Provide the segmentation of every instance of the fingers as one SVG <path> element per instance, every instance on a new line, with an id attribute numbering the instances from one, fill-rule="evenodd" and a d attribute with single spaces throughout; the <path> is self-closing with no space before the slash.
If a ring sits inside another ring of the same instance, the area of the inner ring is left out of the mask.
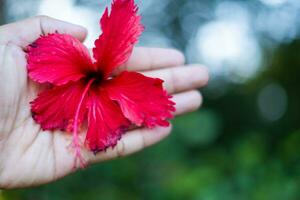
<path id="1" fill-rule="evenodd" d="M 122 138 L 114 148 L 110 148 L 105 152 L 101 152 L 96 155 L 89 153 L 89 157 L 88 159 L 90 163 L 93 163 L 100 162 L 126 156 L 132 154 L 156 143 L 168 136 L 171 131 L 171 126 L 169 127 L 157 127 L 153 129 L 145 129 L 147 128 L 133 130 L 125 134 Z"/>
<path id="2" fill-rule="evenodd" d="M 27 46 L 33 42 L 42 35 L 46 35 L 47 34 L 56 32 L 69 34 L 75 37 L 81 41 L 85 39 L 87 34 L 87 30 L 82 26 L 76 25 L 49 17 L 45 16 L 39 16 L 31 18 L 21 21 L 17 22 L 0 27 L 0 33 L 4 36 L 0 38 L 0 43 L 3 42 L 5 43 L 12 42 L 19 46 L 23 48 Z"/>
<path id="3" fill-rule="evenodd" d="M 171 94 L 188 90 L 194 89 L 205 86 L 209 80 L 208 69 L 200 65 L 190 65 L 192 66 L 187 66 L 157 70 L 147 72 L 143 73 L 144 75 L 152 77 L 159 78 L 165 81 L 164 85 L 167 91 Z"/>
<path id="4" fill-rule="evenodd" d="M 200 107 L 202 103 L 202 97 L 200 93 L 195 90 L 191 90 L 196 88 L 201 87 L 207 84 L 209 78 L 207 69 L 204 67 L 195 65 L 193 66 L 180 67 L 172 68 L 168 69 L 156 70 L 150 72 L 146 72 L 143 74 L 150 76 L 157 77 L 165 80 L 165 86 L 169 93 L 176 93 L 181 91 L 190 90 L 188 91 L 173 95 L 173 99 L 176 104 L 176 110 L 175 115 L 179 115 L 194 111 Z M 90 153 L 88 157 L 91 163 L 99 162 L 116 158 L 132 154 L 133 153 L 139 151 L 148 146 L 150 146 L 160 141 L 167 136 L 171 132 L 170 128 L 166 128 L 158 127 L 159 128 L 151 129 L 144 128 L 142 129 L 137 129 L 129 132 L 124 135 L 115 148 L 111 148 L 104 152 L 99 153 L 95 156 Z"/>
<path id="5" fill-rule="evenodd" d="M 157 143 L 166 137 L 171 131 L 171 127 L 157 127 L 153 129 L 142 128 L 134 130 L 124 134 L 122 138 L 114 148 L 110 148 L 105 152 L 100 152 L 95 156 L 91 153 L 87 153 L 88 159 L 91 163 L 99 162 L 129 155 Z M 175 115 L 178 115 L 193 111 L 199 108 L 202 103 L 202 97 L 198 91 L 190 91 L 174 95 L 174 100 L 176 104 L 176 110 Z"/>
<path id="6" fill-rule="evenodd" d="M 200 92 L 196 90 L 192 90 L 190 91 L 184 92 L 177 94 L 173 96 L 173 100 L 176 104 L 176 110 L 174 114 L 176 116 L 191 112 L 192 112 L 198 109 L 202 104 L 203 100 L 202 96 Z"/>
<path id="7" fill-rule="evenodd" d="M 113 74 L 117 74 L 124 70 L 133 71 L 142 71 L 158 69 L 170 67 L 180 66 L 184 64 L 185 60 L 184 55 L 179 51 L 174 49 L 152 48 L 138 47 L 133 49 L 133 51 L 131 56 L 127 62 L 122 66 L 117 69 Z"/>

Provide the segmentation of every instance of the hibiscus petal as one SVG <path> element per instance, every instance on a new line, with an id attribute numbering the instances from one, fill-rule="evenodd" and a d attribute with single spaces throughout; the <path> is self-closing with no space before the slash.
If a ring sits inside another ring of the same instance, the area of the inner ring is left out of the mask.
<path id="1" fill-rule="evenodd" d="M 31 102 L 31 108 L 34 120 L 38 122 L 41 126 L 43 130 L 49 130 L 58 129 L 72 131 L 73 127 L 73 122 L 76 111 L 83 92 L 85 88 L 85 85 L 82 81 L 77 83 L 71 83 L 61 86 L 56 86 L 51 89 L 48 89 L 40 93 L 36 99 Z M 78 124 L 82 123 L 86 110 L 86 106 L 82 106 L 79 111 L 78 120 Z M 85 105 L 85 100 L 83 100 L 83 105 Z"/>
<path id="2" fill-rule="evenodd" d="M 76 81 L 85 76 L 85 72 L 92 71 L 94 67 L 91 60 L 88 49 L 77 39 L 67 34 L 60 34 L 56 33 L 54 34 L 50 34 L 46 36 L 42 36 L 32 44 L 28 46 L 27 63 L 28 61 L 28 71 L 30 78 L 40 83 L 48 82 L 57 85 L 62 85 L 67 83 L 70 81 Z"/>
<path id="3" fill-rule="evenodd" d="M 169 124 L 168 119 L 172 118 L 172 114 L 175 110 L 175 103 L 170 100 L 171 96 L 168 95 L 162 86 L 163 81 L 159 79 L 150 78 L 138 73 L 134 72 L 129 72 L 125 71 L 115 78 L 109 81 L 106 87 L 108 92 L 111 99 L 116 101 L 119 103 L 123 113 L 129 120 L 139 126 L 144 125 L 151 128 L 157 125 L 164 126 L 168 126 Z"/>
<path id="4" fill-rule="evenodd" d="M 127 129 L 129 127 L 130 123 L 123 115 L 118 104 L 109 99 L 106 91 L 103 88 L 96 91 L 92 90 L 88 99 L 87 107 L 88 109 L 88 131 L 86 137 L 85 143 L 88 148 L 95 153 L 106 149 L 109 147 L 114 147 L 117 143 L 121 136 Z"/>
<path id="5" fill-rule="evenodd" d="M 95 47 L 93 50 L 94 57 L 97 61 L 97 65 L 99 69 L 103 72 L 106 79 L 114 69 L 127 61 L 132 51 L 134 45 L 138 40 L 138 38 L 141 34 L 144 29 L 141 23 L 141 17 L 137 13 L 138 9 L 133 0 L 114 0 L 112 4 L 111 13 L 109 14 L 107 7 L 102 17 L 100 22 L 102 29 L 102 33 L 99 38 L 95 42 Z"/>

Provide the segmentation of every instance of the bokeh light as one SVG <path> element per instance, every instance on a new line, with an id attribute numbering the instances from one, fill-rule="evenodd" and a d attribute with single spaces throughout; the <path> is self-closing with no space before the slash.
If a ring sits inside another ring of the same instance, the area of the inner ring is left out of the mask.
<path id="1" fill-rule="evenodd" d="M 284 114 L 286 112 L 288 103 L 287 100 L 287 95 L 284 89 L 279 85 L 275 83 L 270 83 L 261 89 L 261 90 L 258 97 L 258 106 L 261 113 L 263 117 L 264 117 L 268 120 L 273 121 L 279 120 Z"/>
<path id="2" fill-rule="evenodd" d="M 283 4 L 288 1 L 286 0 L 260 0 L 261 2 L 267 5 L 274 6 L 278 6 Z"/>

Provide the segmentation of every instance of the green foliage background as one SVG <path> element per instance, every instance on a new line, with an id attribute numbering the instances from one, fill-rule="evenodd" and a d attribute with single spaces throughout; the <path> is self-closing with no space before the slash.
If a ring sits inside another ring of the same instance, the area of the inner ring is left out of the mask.
<path id="1" fill-rule="evenodd" d="M 174 120 L 174 131 L 166 140 L 157 145 L 132 156 L 89 167 L 88 169 L 76 173 L 54 183 L 34 188 L 6 191 L 0 192 L 0 200 L 32 200 L 99 199 L 112 200 L 116 199 L 145 200 L 155 199 L 174 200 L 178 199 L 213 200 L 229 200 L 233 199 L 250 200 L 295 200 L 300 199 L 300 95 L 299 91 L 300 69 L 300 40 L 293 40 L 274 49 L 274 55 L 269 57 L 265 63 L 265 70 L 244 84 L 232 84 L 224 95 L 218 98 L 210 98 L 208 89 L 203 91 L 205 101 L 202 108 L 198 111 Z M 260 114 L 257 108 L 257 99 L 260 89 L 271 81 L 278 83 L 283 86 L 288 97 L 288 107 L 286 113 L 280 120 L 273 122 L 266 121 Z M 184 42 L 181 38 L 178 30 L 172 39 L 181 41 L 177 46 L 183 50 Z M 170 30 L 176 30 L 176 18 L 170 26 Z"/>

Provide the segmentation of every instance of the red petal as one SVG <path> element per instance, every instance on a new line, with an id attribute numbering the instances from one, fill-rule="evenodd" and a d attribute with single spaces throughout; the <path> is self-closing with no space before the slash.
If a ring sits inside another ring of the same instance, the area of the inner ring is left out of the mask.
<path id="1" fill-rule="evenodd" d="M 171 96 L 167 95 L 166 91 L 164 91 L 162 85 L 163 81 L 159 79 L 150 78 L 138 73 L 134 72 L 127 72 L 125 71 L 117 77 L 108 83 L 107 88 L 109 95 L 111 99 L 117 101 L 120 105 L 124 115 L 132 122 L 139 126 L 144 125 L 151 128 L 157 125 L 164 126 L 168 126 L 169 124 L 168 119 L 172 118 L 172 112 L 175 111 L 175 103 L 170 100 Z"/>
<path id="2" fill-rule="evenodd" d="M 48 82 L 57 85 L 61 85 L 69 82 L 70 81 L 75 81 L 85 76 L 84 72 L 91 70 L 93 70 L 93 65 L 89 53 L 88 49 L 77 39 L 71 36 L 72 35 L 54 33 L 56 34 L 50 34 L 46 36 L 42 36 L 36 41 L 28 47 L 27 61 L 28 63 L 28 70 L 30 78 L 38 82 L 43 83 Z"/>
<path id="3" fill-rule="evenodd" d="M 110 16 L 107 7 L 101 19 L 100 23 L 102 28 L 102 33 L 99 38 L 95 42 L 95 47 L 93 50 L 94 57 L 97 61 L 97 65 L 99 69 L 101 69 L 105 77 L 108 77 L 114 69 L 127 61 L 132 51 L 134 45 L 138 40 L 138 38 L 141 34 L 144 28 L 141 24 L 141 17 L 136 14 L 138 9 L 133 0 L 113 0 Z"/>
<path id="4" fill-rule="evenodd" d="M 122 112 L 116 102 L 114 102 L 108 98 L 107 92 L 103 88 L 96 91 L 91 91 L 88 101 L 88 130 L 85 143 L 89 148 L 89 149 L 95 153 L 99 152 L 99 151 L 107 149 L 108 147 L 112 147 L 116 145 L 122 134 L 126 131 L 130 124 L 130 122 L 123 116 Z"/>
<path id="5" fill-rule="evenodd" d="M 73 122 L 76 111 L 83 92 L 86 84 L 80 83 L 71 83 L 61 86 L 55 86 L 54 88 L 46 90 L 40 93 L 38 97 L 31 103 L 31 107 L 34 119 L 40 124 L 43 130 L 48 130 L 59 129 L 64 130 L 68 129 L 70 131 L 72 130 Z M 79 113 L 79 123 L 81 123 L 84 117 L 85 111 L 86 111 L 85 106 L 82 106 Z"/>

